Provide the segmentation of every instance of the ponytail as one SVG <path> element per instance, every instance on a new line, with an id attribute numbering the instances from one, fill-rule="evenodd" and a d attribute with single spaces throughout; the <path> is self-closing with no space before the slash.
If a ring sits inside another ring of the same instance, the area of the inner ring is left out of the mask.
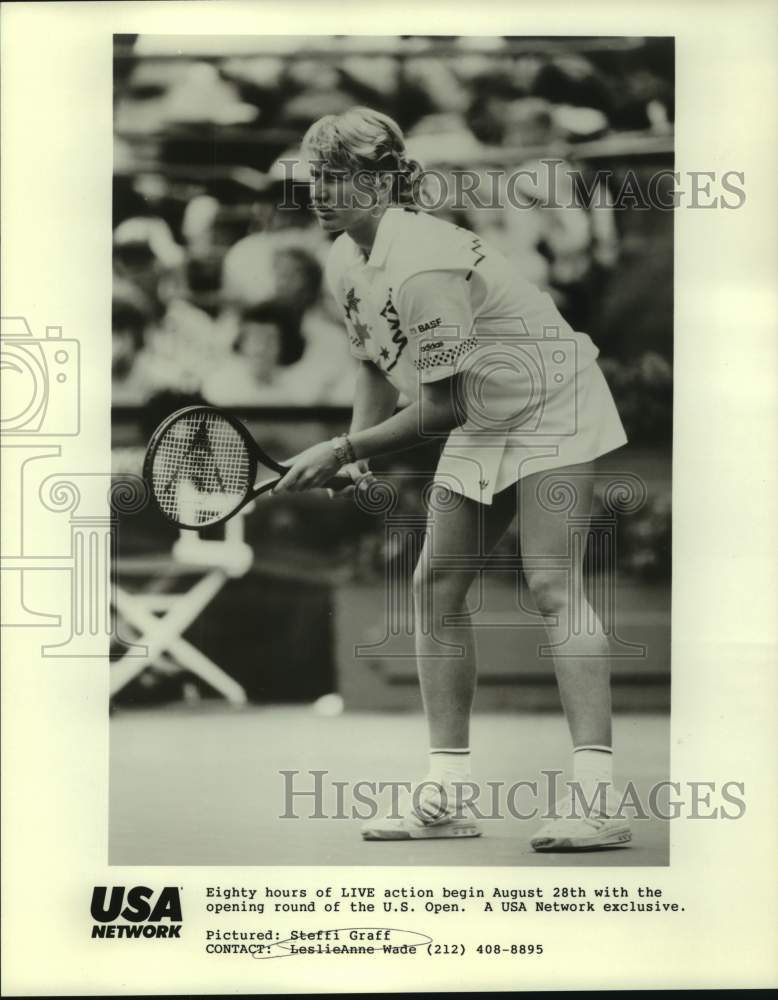
<path id="1" fill-rule="evenodd" d="M 397 204 L 418 206 L 421 200 L 420 195 L 420 188 L 424 174 L 424 169 L 418 161 L 404 156 L 398 162 L 398 172 L 393 191 L 393 199 Z"/>

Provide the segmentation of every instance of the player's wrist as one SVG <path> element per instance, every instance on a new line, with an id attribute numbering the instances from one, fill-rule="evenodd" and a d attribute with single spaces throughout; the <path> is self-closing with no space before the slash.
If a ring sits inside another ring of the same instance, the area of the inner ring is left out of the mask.
<path id="1" fill-rule="evenodd" d="M 340 466 L 356 463 L 357 459 L 352 442 L 347 434 L 343 434 L 330 440 L 330 444 L 337 460 Z"/>

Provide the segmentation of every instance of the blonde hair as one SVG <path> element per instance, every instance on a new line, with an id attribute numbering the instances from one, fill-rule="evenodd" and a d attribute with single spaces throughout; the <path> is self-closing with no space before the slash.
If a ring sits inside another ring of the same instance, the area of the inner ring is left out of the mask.
<path id="1" fill-rule="evenodd" d="M 401 205 L 415 202 L 423 172 L 422 164 L 407 156 L 403 134 L 398 124 L 387 115 L 366 107 L 354 107 L 343 113 L 326 115 L 310 126 L 303 139 L 303 151 L 311 160 L 323 162 L 328 167 L 345 171 L 349 174 L 364 172 L 376 174 L 386 172 L 393 175 L 392 200 Z"/>

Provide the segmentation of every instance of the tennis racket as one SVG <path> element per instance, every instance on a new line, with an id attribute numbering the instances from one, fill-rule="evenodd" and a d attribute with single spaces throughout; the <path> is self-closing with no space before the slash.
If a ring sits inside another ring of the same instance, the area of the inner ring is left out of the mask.
<path id="1" fill-rule="evenodd" d="M 143 473 L 158 509 L 169 522 L 181 529 L 197 530 L 224 522 L 257 497 L 271 491 L 289 469 L 268 455 L 257 443 L 243 424 L 229 413 L 207 406 L 195 405 L 178 410 L 163 421 L 153 434 L 146 452 Z M 337 475 L 327 483 L 327 488 L 340 489 L 354 484 L 347 475 Z"/>

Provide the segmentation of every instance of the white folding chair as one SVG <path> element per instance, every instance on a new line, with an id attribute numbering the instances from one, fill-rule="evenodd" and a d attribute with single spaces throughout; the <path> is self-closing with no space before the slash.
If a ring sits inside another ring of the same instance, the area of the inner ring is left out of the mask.
<path id="1" fill-rule="evenodd" d="M 182 532 L 172 549 L 172 557 L 180 571 L 202 571 L 196 583 L 184 593 L 164 594 L 145 592 L 132 594 L 117 585 L 114 598 L 115 611 L 140 634 L 135 647 L 112 665 L 110 675 L 110 695 L 115 695 L 148 666 L 154 664 L 177 670 L 188 670 L 206 682 L 232 704 L 241 705 L 248 701 L 244 689 L 220 667 L 182 636 L 215 597 L 229 579 L 241 577 L 247 573 L 253 563 L 253 552 L 244 539 L 243 518 L 254 505 L 250 505 L 226 523 L 224 540 L 204 540 L 195 532 Z M 143 652 L 138 652 L 138 646 L 146 648 Z"/>

